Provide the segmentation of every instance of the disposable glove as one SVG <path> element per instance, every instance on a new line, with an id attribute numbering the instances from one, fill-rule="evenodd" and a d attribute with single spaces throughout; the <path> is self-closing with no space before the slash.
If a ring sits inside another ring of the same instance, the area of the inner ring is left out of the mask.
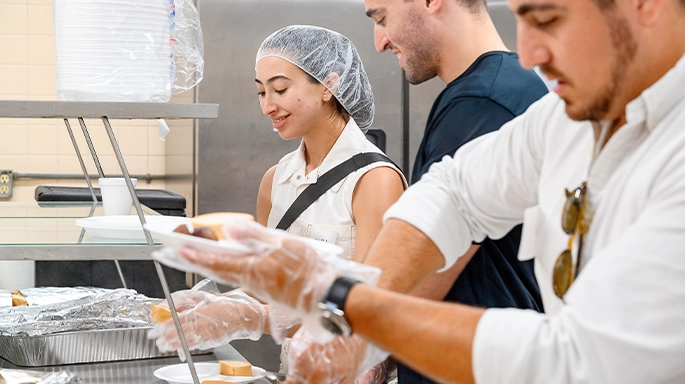
<path id="1" fill-rule="evenodd" d="M 334 337 L 321 326 L 317 305 L 323 298 L 337 276 L 348 276 L 356 278 L 367 284 L 375 284 L 380 273 L 379 269 L 338 258 L 340 248 L 335 246 L 289 235 L 283 231 L 267 229 L 256 223 L 244 221 L 225 226 L 224 229 L 229 236 L 252 250 L 246 254 L 238 255 L 203 252 L 187 247 L 181 249 L 180 254 L 183 258 L 215 278 L 232 285 L 243 287 L 257 298 L 270 304 L 290 318 L 299 318 L 317 342 L 327 342 Z"/>
<path id="2" fill-rule="evenodd" d="M 178 315 L 189 349 L 198 349 L 205 350 L 218 347 L 237 339 L 245 339 L 258 340 L 263 333 L 267 317 L 267 313 L 263 304 L 239 290 L 235 290 L 222 295 L 201 291 L 186 290 L 173 293 L 172 298 L 178 311 Z M 159 350 L 164 352 L 177 350 L 182 357 L 182 349 L 173 320 L 173 318 L 156 325 L 149 333 L 148 338 L 156 338 L 156 344 Z"/>
<path id="3" fill-rule="evenodd" d="M 300 319 L 287 311 L 283 311 L 278 309 L 273 306 L 269 306 L 269 317 L 270 333 L 274 341 L 278 345 L 282 345 L 285 340 L 288 336 L 290 328 L 301 323 Z"/>
<path id="4" fill-rule="evenodd" d="M 356 382 L 368 384 L 382 383 L 385 378 L 385 370 L 377 366 L 388 358 L 388 353 L 356 335 L 347 338 L 341 337 L 335 337 L 329 343 L 319 344 L 306 329 L 300 329 L 292 338 L 289 345 L 287 382 L 308 383 L 352 383 Z"/>

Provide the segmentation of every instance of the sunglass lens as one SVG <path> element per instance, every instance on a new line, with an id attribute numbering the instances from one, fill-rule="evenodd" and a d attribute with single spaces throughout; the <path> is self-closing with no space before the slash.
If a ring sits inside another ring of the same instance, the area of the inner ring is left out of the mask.
<path id="1" fill-rule="evenodd" d="M 562 228 L 566 234 L 572 234 L 574 231 L 579 218 L 580 210 L 580 205 L 579 200 L 575 192 L 570 193 L 569 194 L 567 190 L 567 198 L 562 214 Z"/>
<path id="2" fill-rule="evenodd" d="M 560 298 L 562 298 L 569 288 L 573 280 L 573 269 L 572 256 L 570 251 L 566 250 L 558 257 L 555 263 L 553 273 L 553 288 L 556 295 Z"/>

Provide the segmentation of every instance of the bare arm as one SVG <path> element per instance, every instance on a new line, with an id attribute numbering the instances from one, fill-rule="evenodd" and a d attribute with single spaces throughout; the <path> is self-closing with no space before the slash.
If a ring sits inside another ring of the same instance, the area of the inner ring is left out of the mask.
<path id="1" fill-rule="evenodd" d="M 354 261 L 361 262 L 366 254 L 371 244 L 383 226 L 382 219 L 385 212 L 390 206 L 396 202 L 404 190 L 404 184 L 399 174 L 393 169 L 389 167 L 379 167 L 369 171 L 358 180 L 352 198 L 352 211 L 356 228 L 355 246 L 353 258 Z"/>
<path id="2" fill-rule="evenodd" d="M 444 265 L 444 258 L 434 242 L 422 232 L 407 222 L 396 219 L 391 219 L 386 222 L 370 249 L 363 263 L 379 267 L 383 272 L 378 283 L 378 287 L 397 292 L 406 293 L 410 292 Z M 399 240 L 402 244 L 401 248 L 397 246 Z"/>
<path id="3" fill-rule="evenodd" d="M 457 262 L 450 268 L 444 272 L 436 273 L 410 292 L 410 294 L 417 297 L 440 301 L 443 300 L 461 273 L 480 247 L 479 245 L 472 245 L 469 249 L 466 254 L 459 258 Z"/>
<path id="4" fill-rule="evenodd" d="M 267 225 L 269 214 L 272 208 L 271 199 L 271 190 L 277 165 L 275 165 L 266 172 L 261 182 L 258 193 L 256 210 L 257 214 L 257 222 L 265 226 Z"/>
<path id="5" fill-rule="evenodd" d="M 345 306 L 345 315 L 351 325 L 354 332 L 389 352 L 398 359 L 412 368 L 423 373 L 430 373 L 431 378 L 441 381 L 468 383 L 474 383 L 472 367 L 472 346 L 477 324 L 485 310 L 461 305 L 442 303 L 411 297 L 358 284 L 350 290 Z M 387 332 L 388 329 L 402 330 L 402 332 Z"/>
<path id="6" fill-rule="evenodd" d="M 260 184 L 257 200 L 256 210 L 257 214 L 257 222 L 265 226 L 267 225 L 269 214 L 272 208 L 271 199 L 271 190 L 277 165 L 273 165 L 265 174 Z M 268 305 L 264 303 L 264 308 L 267 314 L 263 333 L 270 334 L 270 325 L 268 313 L 269 313 Z"/>

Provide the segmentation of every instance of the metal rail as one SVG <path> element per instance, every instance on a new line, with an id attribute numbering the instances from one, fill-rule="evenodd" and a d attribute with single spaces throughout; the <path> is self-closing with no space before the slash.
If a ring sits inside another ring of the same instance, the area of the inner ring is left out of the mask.
<path id="1" fill-rule="evenodd" d="M 0 118 L 59 118 L 64 119 L 84 172 L 84 176 L 88 181 L 91 196 L 95 197 L 89 174 L 87 173 L 68 121 L 69 117 L 78 119 L 97 168 L 99 177 L 104 177 L 104 173 L 100 165 L 94 148 L 90 139 L 84 119 L 89 118 L 102 119 L 134 204 L 141 224 L 145 223 L 144 215 L 122 155 L 108 119 L 175 119 L 218 118 L 218 104 L 170 103 L 93 102 L 4 100 L 0 102 Z M 155 261 L 155 267 L 172 314 L 173 320 L 181 342 L 194 384 L 200 384 L 183 332 L 161 265 Z M 17 247 L 0 247 L 0 259 L 15 259 L 23 252 L 34 254 L 35 247 L 19 246 Z M 114 253 L 110 252 L 101 259 L 113 259 L 118 264 L 118 258 L 125 259 L 124 254 L 131 254 L 132 247 L 114 247 L 107 250 L 120 249 Z M 75 247 L 62 246 L 50 248 L 58 252 L 51 252 L 49 259 L 54 260 L 61 256 L 63 260 L 69 258 L 67 253 Z M 148 247 L 140 247 L 148 258 L 154 244 L 149 231 L 144 230 Z M 118 268 L 123 285 L 125 283 L 120 268 Z M 82 251 L 88 246 L 78 245 Z"/>

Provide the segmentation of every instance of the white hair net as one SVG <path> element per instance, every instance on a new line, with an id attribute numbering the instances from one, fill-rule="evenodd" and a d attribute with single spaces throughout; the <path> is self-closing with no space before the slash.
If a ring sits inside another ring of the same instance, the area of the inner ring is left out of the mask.
<path id="1" fill-rule="evenodd" d="M 324 28 L 305 25 L 293 25 L 278 30 L 265 39 L 257 53 L 256 62 L 265 57 L 273 56 L 282 58 L 292 63 L 313 77 L 327 87 L 365 133 L 374 120 L 374 107 L 373 96 L 370 84 L 357 50 L 350 40 L 339 33 Z"/>

